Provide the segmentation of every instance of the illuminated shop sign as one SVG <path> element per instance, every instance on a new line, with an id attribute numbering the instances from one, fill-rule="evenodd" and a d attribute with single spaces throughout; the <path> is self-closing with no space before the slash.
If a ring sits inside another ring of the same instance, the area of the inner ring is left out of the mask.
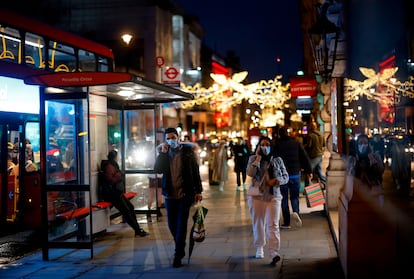
<path id="1" fill-rule="evenodd" d="M 32 86 L 24 84 L 23 80 L 17 79 L 4 77 L 0 76 L 0 111 L 11 112 L 28 113 L 39 114 L 40 109 L 39 90 L 39 86 Z"/>
<path id="2" fill-rule="evenodd" d="M 317 83 L 316 79 L 312 78 L 302 78 L 296 77 L 290 79 L 290 87 L 291 97 L 306 96 L 315 96 L 317 93 Z"/>

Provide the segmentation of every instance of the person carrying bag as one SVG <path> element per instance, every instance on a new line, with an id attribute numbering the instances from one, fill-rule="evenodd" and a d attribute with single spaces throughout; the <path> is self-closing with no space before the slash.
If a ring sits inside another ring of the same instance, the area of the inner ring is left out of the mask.
<path id="1" fill-rule="evenodd" d="M 279 186 L 287 183 L 289 178 L 283 160 L 279 157 L 271 157 L 271 140 L 267 137 L 261 137 L 256 148 L 255 154 L 249 157 L 247 169 L 247 175 L 253 178 L 249 189 L 256 188 L 258 195 L 248 195 L 248 204 L 252 222 L 254 241 L 254 245 L 256 248 L 256 258 L 260 259 L 264 258 L 264 245 L 268 243 L 269 259 L 270 266 L 275 266 L 280 259 L 280 235 L 279 220 L 280 216 L 282 195 L 281 195 Z"/>

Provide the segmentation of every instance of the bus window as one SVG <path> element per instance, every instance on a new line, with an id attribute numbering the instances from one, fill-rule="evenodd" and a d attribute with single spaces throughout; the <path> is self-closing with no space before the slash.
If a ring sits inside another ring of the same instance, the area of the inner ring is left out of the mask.
<path id="1" fill-rule="evenodd" d="M 45 43 L 42 37 L 28 32 L 27 34 L 26 32 L 25 43 L 25 62 L 27 66 L 34 68 L 45 68 Z"/>
<path id="2" fill-rule="evenodd" d="M 107 72 L 112 71 L 112 67 L 113 66 L 109 65 L 108 59 L 103 57 L 99 57 L 98 60 L 98 71 L 101 72 Z"/>
<path id="3" fill-rule="evenodd" d="M 18 30 L 8 27 L 1 26 L 0 29 L 0 36 L 1 40 L 0 49 L 0 59 L 7 59 L 16 63 L 19 63 L 19 49 L 21 40 L 20 39 L 20 35 Z"/>
<path id="4" fill-rule="evenodd" d="M 55 41 L 49 41 L 49 68 L 57 72 L 71 72 L 76 70 L 76 59 L 75 52 L 73 48 Z"/>
<path id="5" fill-rule="evenodd" d="M 78 53 L 79 61 L 79 71 L 95 71 L 96 69 L 96 64 L 95 55 L 92 53 L 81 49 Z"/>

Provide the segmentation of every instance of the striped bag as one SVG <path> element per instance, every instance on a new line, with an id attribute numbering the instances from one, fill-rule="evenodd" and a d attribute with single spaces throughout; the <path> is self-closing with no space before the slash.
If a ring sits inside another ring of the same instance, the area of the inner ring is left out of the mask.
<path id="1" fill-rule="evenodd" d="M 324 194 L 318 182 L 305 187 L 306 200 L 308 208 L 309 207 L 314 207 L 318 205 L 325 204 L 325 199 Z"/>

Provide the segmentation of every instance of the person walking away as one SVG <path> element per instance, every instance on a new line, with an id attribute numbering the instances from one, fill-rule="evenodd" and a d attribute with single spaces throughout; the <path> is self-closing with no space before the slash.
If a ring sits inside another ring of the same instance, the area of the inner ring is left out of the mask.
<path id="1" fill-rule="evenodd" d="M 148 232 L 142 229 L 137 221 L 134 207 L 132 203 L 124 196 L 124 182 L 123 175 L 121 171 L 117 162 L 118 160 L 118 154 L 116 150 L 111 150 L 107 156 L 108 160 L 102 160 L 101 164 L 100 181 L 100 186 L 102 190 L 102 195 L 103 199 L 112 203 L 119 211 L 122 215 L 125 221 L 133 228 L 135 232 L 135 236 L 139 236 L 143 237 L 148 235 Z"/>
<path id="2" fill-rule="evenodd" d="M 226 140 L 221 140 L 213 156 L 212 165 L 212 180 L 214 181 L 218 181 L 219 183 L 219 190 L 223 192 L 224 190 L 224 185 L 228 178 L 228 166 L 227 162 L 228 160 Z"/>
<path id="3" fill-rule="evenodd" d="M 246 170 L 250 154 L 249 150 L 243 139 L 239 136 L 236 143 L 231 147 L 234 158 L 234 171 L 236 174 L 237 187 L 237 191 L 239 192 L 241 188 L 241 183 L 243 183 L 243 189 L 246 193 L 246 176 L 247 178 Z"/>
<path id="4" fill-rule="evenodd" d="M 314 174 L 316 173 L 318 178 L 318 182 L 322 185 L 322 189 L 325 189 L 327 181 L 325 175 L 322 170 L 322 166 L 323 156 L 325 145 L 325 141 L 323 137 L 317 128 L 317 122 L 312 121 L 309 128 L 310 128 L 308 133 L 304 141 L 304 147 L 308 155 L 310 160 L 312 173 Z M 311 181 L 305 176 L 305 186 L 311 185 Z"/>
<path id="5" fill-rule="evenodd" d="M 360 134 L 357 138 L 355 147 L 349 155 L 347 159 L 346 165 L 348 173 L 353 174 L 356 178 L 360 179 L 362 183 L 368 186 L 370 193 L 378 197 L 378 201 L 380 205 L 384 204 L 383 197 L 382 178 L 384 170 L 384 165 L 379 154 L 374 152 L 372 148 L 369 143 L 369 137 L 365 134 Z"/>
<path id="6" fill-rule="evenodd" d="M 256 251 L 256 259 L 264 258 L 264 247 L 267 243 L 269 252 L 269 262 L 273 267 L 280 259 L 280 231 L 279 224 L 281 204 L 282 197 L 279 185 L 288 183 L 289 177 L 284 165 L 283 160 L 279 157 L 274 159 L 271 155 L 271 140 L 267 137 L 261 137 L 256 148 L 255 154 L 249 157 L 247 169 L 247 175 L 252 177 L 252 185 L 259 185 L 262 195 L 256 196 L 248 196 L 247 200 L 252 221 L 254 244 Z"/>
<path id="7" fill-rule="evenodd" d="M 302 144 L 289 136 L 289 127 L 281 127 L 279 130 L 279 139 L 276 141 L 273 152 L 273 157 L 281 157 L 283 160 L 289 175 L 289 179 L 288 183 L 280 186 L 282 197 L 282 207 L 283 223 L 281 226 L 282 229 L 291 229 L 291 222 L 289 204 L 289 198 L 291 205 L 293 211 L 292 215 L 298 227 L 302 226 L 302 221 L 299 215 L 300 211 L 299 204 L 299 199 L 301 176 L 301 171 L 302 169 L 310 181 L 312 178 L 312 172 L 309 158 Z"/>
<path id="8" fill-rule="evenodd" d="M 182 266 L 182 259 L 185 255 L 186 238 L 190 207 L 197 201 L 202 201 L 202 185 L 197 158 L 192 145 L 180 144 L 177 130 L 174 128 L 167 128 L 164 132 L 165 141 L 157 146 L 157 156 L 154 167 L 154 172 L 163 174 L 162 179 L 162 188 L 167 216 L 168 227 L 175 243 L 175 252 L 172 267 L 177 268 Z"/>

